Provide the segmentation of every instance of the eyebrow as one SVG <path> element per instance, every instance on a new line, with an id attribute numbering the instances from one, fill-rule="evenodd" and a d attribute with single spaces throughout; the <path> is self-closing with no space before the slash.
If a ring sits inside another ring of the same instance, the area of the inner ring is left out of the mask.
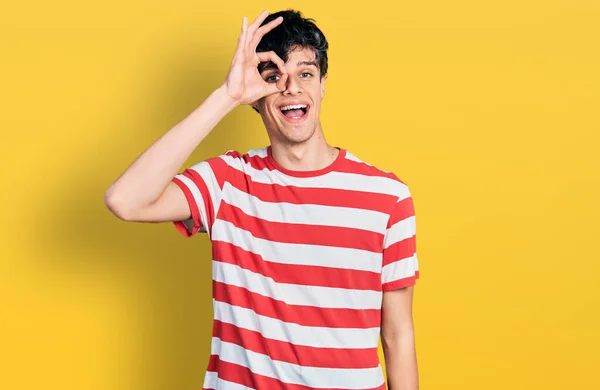
<path id="1" fill-rule="evenodd" d="M 316 61 L 299 61 L 297 64 L 298 67 L 304 65 L 309 66 L 313 65 L 312 66 L 318 67 L 318 65 Z"/>
<path id="2" fill-rule="evenodd" d="M 313 66 L 318 69 L 318 63 L 315 61 L 299 61 L 297 64 L 298 67 L 303 66 Z M 273 69 L 278 69 L 277 65 L 273 62 L 269 62 L 262 68 L 261 72 Z"/>

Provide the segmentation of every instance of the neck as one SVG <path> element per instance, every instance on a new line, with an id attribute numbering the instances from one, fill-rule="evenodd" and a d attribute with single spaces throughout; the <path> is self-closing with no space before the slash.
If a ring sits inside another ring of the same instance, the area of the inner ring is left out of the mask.
<path id="1" fill-rule="evenodd" d="M 271 151 L 273 159 L 281 166 L 286 169 L 297 171 L 310 171 L 322 169 L 330 165 L 337 157 L 339 153 L 339 149 L 328 144 L 321 131 L 317 131 L 310 139 L 302 143 L 293 144 L 280 142 L 272 139 L 271 146 Z"/>

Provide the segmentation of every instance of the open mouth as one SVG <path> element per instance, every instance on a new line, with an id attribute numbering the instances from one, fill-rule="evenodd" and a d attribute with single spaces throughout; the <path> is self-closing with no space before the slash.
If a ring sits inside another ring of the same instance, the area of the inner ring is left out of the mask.
<path id="1" fill-rule="evenodd" d="M 306 118 L 306 115 L 310 107 L 306 104 L 295 104 L 293 105 L 289 105 L 280 107 L 280 111 L 287 120 L 291 122 L 296 122 L 301 121 Z"/>

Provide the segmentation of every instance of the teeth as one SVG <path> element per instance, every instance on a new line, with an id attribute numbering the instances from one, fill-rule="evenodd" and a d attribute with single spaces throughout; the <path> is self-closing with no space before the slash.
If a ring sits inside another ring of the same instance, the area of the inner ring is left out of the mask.
<path id="1" fill-rule="evenodd" d="M 297 105 L 290 105 L 281 107 L 281 109 L 282 111 L 296 109 L 300 109 L 305 108 L 308 106 L 304 104 L 299 104 Z"/>

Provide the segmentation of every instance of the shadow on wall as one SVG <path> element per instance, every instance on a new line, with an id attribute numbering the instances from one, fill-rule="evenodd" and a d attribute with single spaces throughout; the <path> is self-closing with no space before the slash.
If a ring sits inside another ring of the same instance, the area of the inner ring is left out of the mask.
<path id="1" fill-rule="evenodd" d="M 98 278 L 105 278 L 128 293 L 126 307 L 132 308 L 132 333 L 137 339 L 132 341 L 136 361 L 130 364 L 137 370 L 131 373 L 137 389 L 197 389 L 202 387 L 204 373 L 208 363 L 212 330 L 211 246 L 207 235 L 200 234 L 187 240 L 170 224 L 139 224 L 120 221 L 108 211 L 103 202 L 104 192 L 126 167 L 156 139 L 197 107 L 225 78 L 228 69 L 219 64 L 230 64 L 232 53 L 210 51 L 208 60 L 205 48 L 178 47 L 174 41 L 168 48 L 156 48 L 153 57 L 170 59 L 159 72 L 161 77 L 147 81 L 149 96 L 143 96 L 157 109 L 152 112 L 119 112 L 112 121 L 113 128 L 100 143 L 89 147 L 91 159 L 72 163 L 73 170 L 57 180 L 53 196 L 58 201 L 50 201 L 41 208 L 40 220 L 51 226 L 41 237 L 35 248 L 45 248 L 40 257 L 51 258 L 53 271 L 91 282 Z M 234 110 L 191 156 L 190 161 L 199 161 L 231 149 L 240 148 L 251 142 L 249 132 L 240 125 L 251 123 L 255 127 L 260 126 L 260 119 L 248 106 Z M 131 118 L 140 119 L 134 128 L 124 128 L 123 124 Z M 123 139 L 132 140 L 125 149 Z"/>

